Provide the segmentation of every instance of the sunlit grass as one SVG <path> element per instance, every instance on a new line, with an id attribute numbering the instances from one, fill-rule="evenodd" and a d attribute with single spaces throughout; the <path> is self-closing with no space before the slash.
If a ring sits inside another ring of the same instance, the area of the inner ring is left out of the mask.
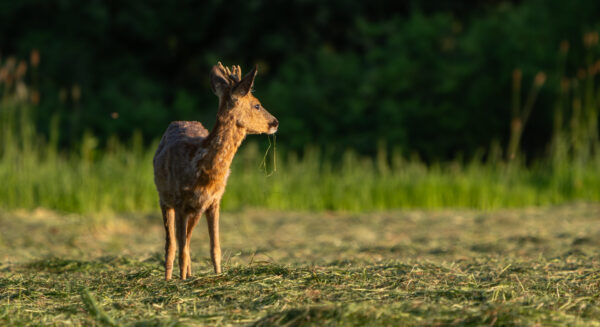
<path id="1" fill-rule="evenodd" d="M 500 160 L 443 163 L 427 165 L 417 160 L 408 160 L 397 154 L 389 155 L 382 151 L 374 158 L 361 157 L 352 152 L 347 152 L 340 158 L 334 159 L 313 148 L 307 148 L 302 157 L 289 153 L 283 155 L 278 150 L 277 171 L 270 175 L 260 163 L 273 163 L 272 157 L 265 159 L 256 142 L 261 138 L 251 138 L 241 149 L 234 161 L 227 191 L 223 201 L 223 208 L 261 207 L 275 209 L 365 211 L 398 208 L 423 208 L 464 207 L 481 209 L 553 204 L 577 200 L 600 201 L 600 155 L 583 161 L 555 158 L 525 166 L 517 160 L 508 164 Z M 98 140 L 88 132 L 79 142 L 79 147 L 68 152 L 58 152 L 55 140 L 59 132 L 54 128 L 49 142 L 36 134 L 26 116 L 27 108 L 9 108 L 5 106 L 1 109 L 3 133 L 0 148 L 0 208 L 34 208 L 41 207 L 70 212 L 132 212 L 158 210 L 158 200 L 153 181 L 152 157 L 156 144 L 145 147 L 139 134 L 125 143 L 113 138 L 100 150 Z M 284 140 L 279 140 L 279 148 L 284 146 Z"/>

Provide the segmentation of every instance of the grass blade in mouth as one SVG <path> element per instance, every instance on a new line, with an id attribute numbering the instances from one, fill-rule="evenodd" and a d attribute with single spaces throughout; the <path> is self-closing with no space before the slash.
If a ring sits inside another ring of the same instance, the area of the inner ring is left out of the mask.
<path id="1" fill-rule="evenodd" d="M 273 133 L 273 142 L 271 143 L 270 135 L 267 135 L 269 141 L 269 145 L 268 146 L 263 157 L 263 159 L 259 166 L 264 172 L 267 178 L 268 177 L 272 176 L 277 170 L 276 159 L 276 137 Z M 272 146 L 273 148 L 273 169 L 270 173 L 268 172 L 267 171 L 267 164 L 266 162 L 268 154 Z"/>

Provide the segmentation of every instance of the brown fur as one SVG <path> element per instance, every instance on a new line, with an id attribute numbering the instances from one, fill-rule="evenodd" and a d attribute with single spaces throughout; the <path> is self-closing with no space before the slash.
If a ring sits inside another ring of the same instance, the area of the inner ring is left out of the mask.
<path id="1" fill-rule="evenodd" d="M 211 258 L 216 274 L 221 272 L 221 253 L 219 239 L 219 209 L 221 198 L 224 193 L 231 163 L 236 152 L 247 134 L 275 133 L 279 122 L 264 109 L 250 91 L 256 74 L 256 67 L 242 79 L 240 66 L 229 68 L 223 67 L 220 63 L 212 68 L 210 77 L 212 90 L 220 98 L 216 124 L 210 134 L 200 122 L 186 121 L 172 122 L 163 136 L 154 157 L 154 177 L 160 200 L 166 234 L 165 257 L 165 280 L 171 279 L 175 252 L 175 240 L 179 249 L 179 262 L 181 279 L 191 276 L 191 268 L 189 248 L 192 231 L 198 222 L 202 214 L 206 214 L 211 246 Z"/>

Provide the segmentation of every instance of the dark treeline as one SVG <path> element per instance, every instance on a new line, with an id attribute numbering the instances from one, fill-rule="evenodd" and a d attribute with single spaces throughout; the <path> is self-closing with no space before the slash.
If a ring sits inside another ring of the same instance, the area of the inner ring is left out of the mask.
<path id="1" fill-rule="evenodd" d="M 8 54 L 27 59 L 32 49 L 39 49 L 42 61 L 29 82 L 41 92 L 41 101 L 36 110 L 40 131 L 47 131 L 51 116 L 59 115 L 62 145 L 73 146 L 87 129 L 105 141 L 111 135 L 127 138 L 138 129 L 148 141 L 160 136 L 171 119 L 199 120 L 212 127 L 218 101 L 210 91 L 208 77 L 209 68 L 219 60 L 227 65 L 239 63 L 246 72 L 254 64 L 260 65 L 255 94 L 281 122 L 277 145 L 300 152 L 307 144 L 341 151 L 350 148 L 365 154 L 373 154 L 379 143 L 430 160 L 450 159 L 458 155 L 468 156 L 498 140 L 503 146 L 508 142 L 511 114 L 511 90 L 514 70 L 520 68 L 525 95 L 538 72 L 545 72 L 547 81 L 541 90 L 523 137 L 523 149 L 531 156 L 541 155 L 547 148 L 553 129 L 554 110 L 560 87 L 559 46 L 563 40 L 570 43 L 564 76 L 571 78 L 586 64 L 587 53 L 582 41 L 584 33 L 600 29 L 600 2 L 584 0 L 478 1 L 259 1 L 154 1 L 0 0 L 0 50 L 4 59 Z"/>

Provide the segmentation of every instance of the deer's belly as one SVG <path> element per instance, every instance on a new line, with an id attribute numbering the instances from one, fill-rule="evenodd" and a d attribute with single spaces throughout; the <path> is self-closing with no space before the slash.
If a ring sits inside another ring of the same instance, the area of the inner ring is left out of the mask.
<path id="1" fill-rule="evenodd" d="M 225 190 L 225 185 L 220 185 L 212 188 L 208 188 L 198 189 L 192 192 L 186 197 L 186 201 L 179 206 L 183 207 L 185 211 L 197 211 L 201 212 L 205 211 L 208 207 L 214 204 L 218 204 L 220 202 Z"/>

